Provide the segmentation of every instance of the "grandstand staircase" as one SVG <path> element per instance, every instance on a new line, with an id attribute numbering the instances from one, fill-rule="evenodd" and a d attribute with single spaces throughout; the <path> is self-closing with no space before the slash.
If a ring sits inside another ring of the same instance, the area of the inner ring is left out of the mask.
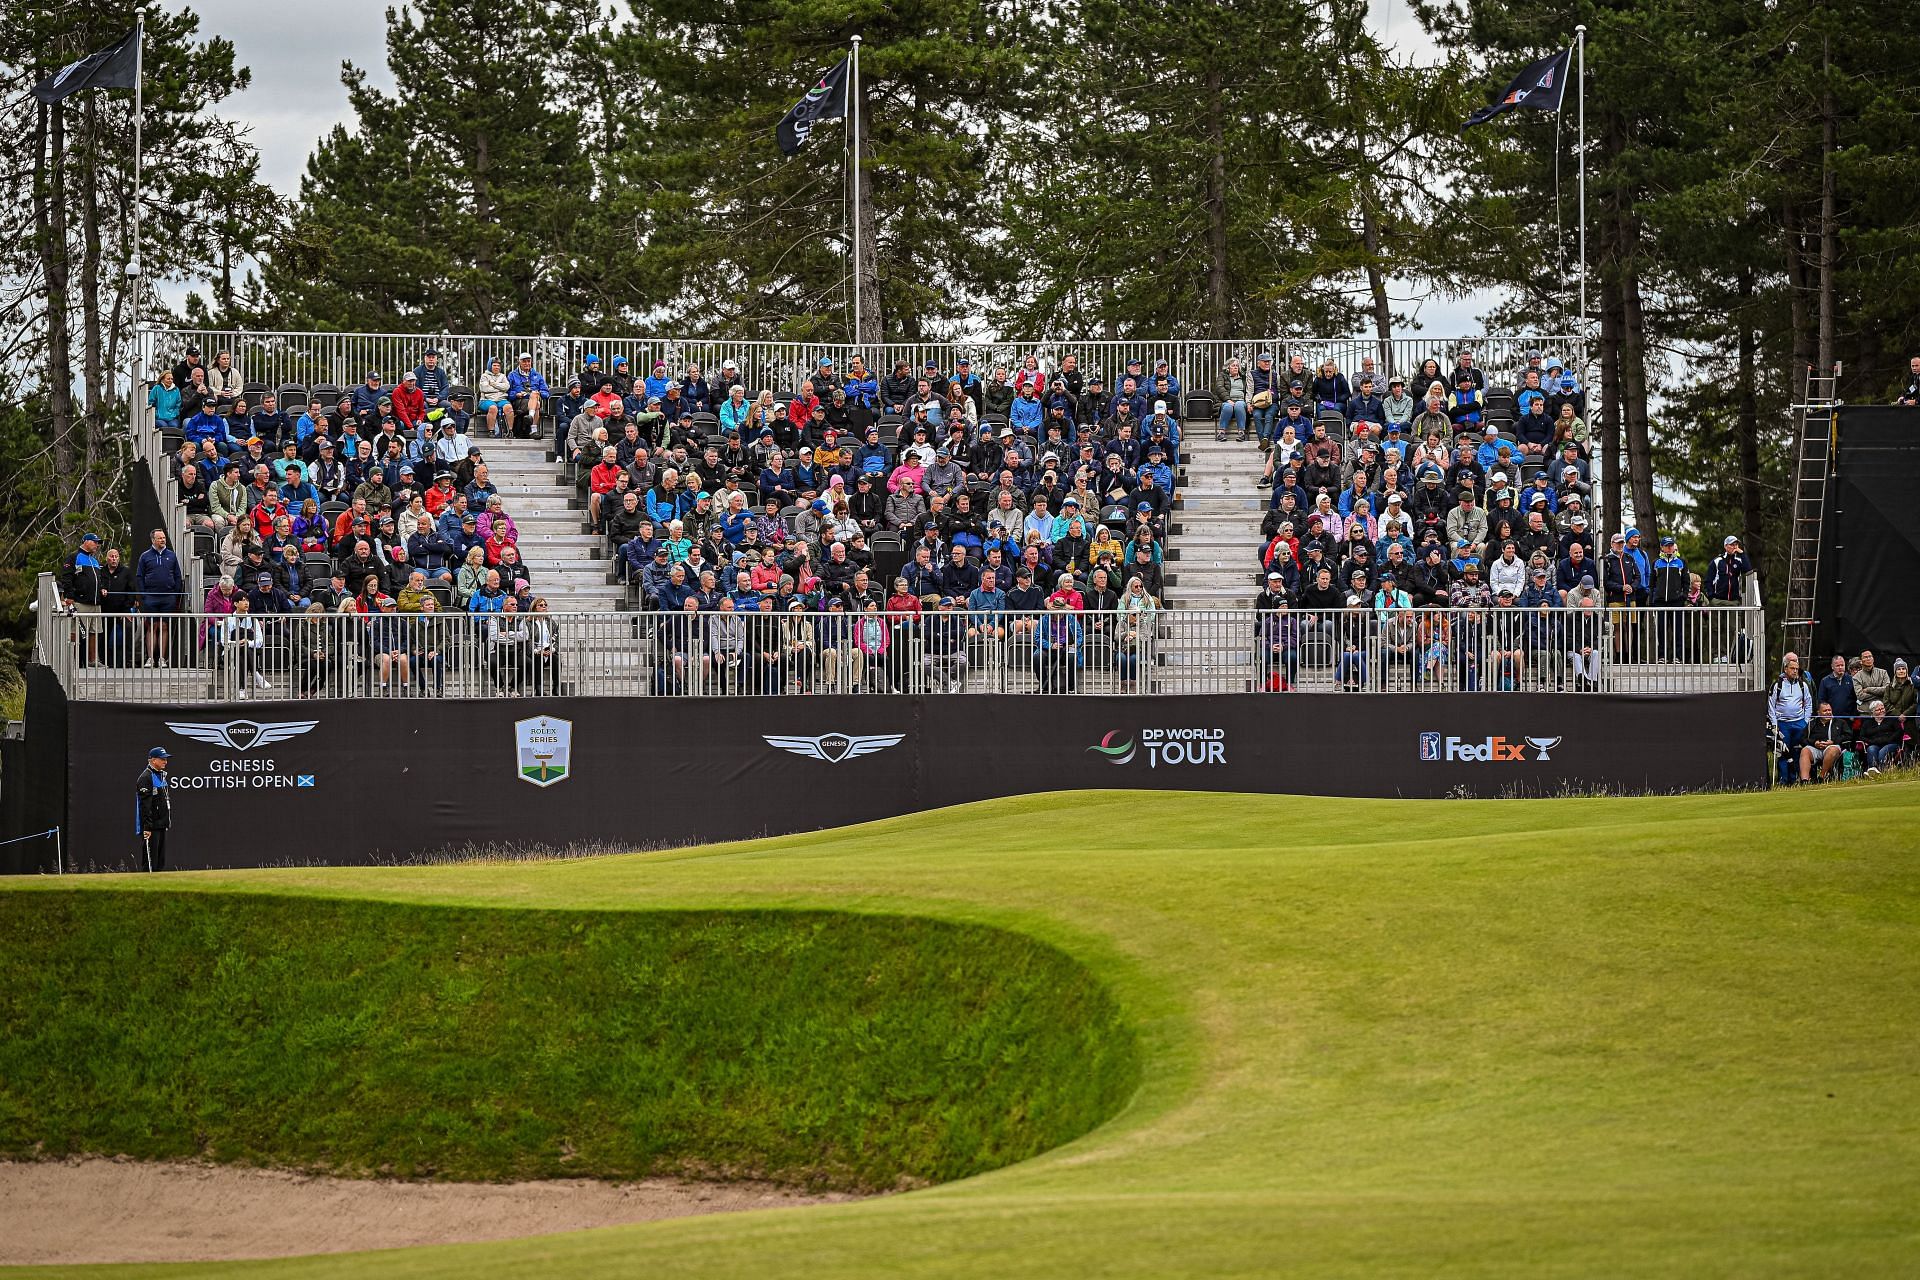
<path id="1" fill-rule="evenodd" d="M 1825 500 L 1834 458 L 1837 383 L 1841 367 L 1837 364 L 1824 373 L 1811 366 L 1805 371 L 1802 396 L 1794 407 L 1797 424 L 1794 502 L 1784 632 L 1784 649 L 1806 654 L 1811 647 L 1818 599 L 1821 548 L 1825 526 Z"/>
<path id="2" fill-rule="evenodd" d="M 574 504 L 578 501 L 574 485 L 551 455 L 551 441 L 490 439 L 482 435 L 473 438 L 489 468 L 490 476 L 519 532 L 519 552 L 530 570 L 534 594 L 546 597 L 553 612 L 610 612 L 622 606 L 624 589 L 609 580 L 612 566 L 606 555 L 604 539 L 587 531 L 586 512 Z"/>
<path id="3" fill-rule="evenodd" d="M 1183 481 L 1179 487 L 1170 534 L 1166 578 L 1166 604 L 1181 608 L 1248 608 L 1261 586 L 1257 572 L 1261 522 L 1266 510 L 1267 491 L 1256 486 L 1264 463 L 1256 442 L 1216 441 L 1211 422 L 1196 421 L 1185 424 Z"/>
<path id="4" fill-rule="evenodd" d="M 1215 440 L 1213 419 L 1193 419 L 1183 424 L 1183 469 L 1172 518 L 1165 567 L 1165 605 L 1182 610 L 1249 609 L 1261 585 L 1258 571 L 1261 522 L 1266 510 L 1267 491 L 1256 486 L 1264 464 L 1256 441 Z M 1245 667 L 1250 683 L 1253 675 L 1251 636 L 1224 633 L 1232 625 L 1223 621 L 1221 634 L 1213 635 L 1208 628 L 1186 628 L 1163 638 L 1156 654 L 1164 689 L 1181 692 L 1181 671 L 1192 671 L 1196 690 L 1231 667 Z"/>

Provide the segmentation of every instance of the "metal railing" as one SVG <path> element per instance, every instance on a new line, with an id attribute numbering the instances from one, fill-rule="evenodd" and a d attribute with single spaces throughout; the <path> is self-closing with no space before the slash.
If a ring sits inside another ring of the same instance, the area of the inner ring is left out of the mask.
<path id="1" fill-rule="evenodd" d="M 263 383 L 272 390 L 329 384 L 349 393 L 374 371 L 389 385 L 419 364 L 426 349 L 438 350 L 451 382 L 472 388 L 493 357 L 510 370 L 520 353 L 528 353 L 557 395 L 591 353 L 610 371 L 616 358 L 625 357 L 634 376 L 644 379 L 658 360 L 677 378 L 694 363 L 711 379 L 731 360 L 750 389 L 791 390 L 827 356 L 843 374 L 856 355 L 878 376 L 889 374 L 900 360 L 917 373 L 931 360 L 942 374 L 950 374 L 964 355 L 984 381 L 997 363 L 1014 371 L 1028 354 L 1050 373 L 1070 354 L 1084 371 L 1100 371 L 1114 390 L 1136 357 L 1149 379 L 1162 359 L 1187 391 L 1210 391 L 1234 356 L 1249 370 L 1260 351 L 1273 351 L 1280 371 L 1293 353 L 1302 355 L 1310 375 L 1327 358 L 1352 379 L 1370 357 L 1379 376 L 1412 375 L 1429 356 L 1450 372 L 1460 349 L 1471 349 L 1476 364 L 1493 383 L 1516 384 L 1530 349 L 1556 354 L 1576 366 L 1582 357 L 1574 338 L 1560 334 L 1378 339 L 1269 336 L 1219 340 L 1192 339 L 959 341 L 856 345 L 725 339 L 622 336 L 295 333 L 182 329 L 150 331 L 142 335 L 143 376 L 179 360 L 188 344 L 198 347 L 207 363 L 226 350 L 243 381 Z"/>
<path id="2" fill-rule="evenodd" d="M 601 696 L 952 693 L 1219 694 L 1290 691 L 1676 694 L 1764 689 L 1762 617 L 1751 608 L 1596 609 L 1160 610 L 1145 614 L 1054 610 L 1032 613 L 936 609 L 921 615 L 833 611 L 625 613 L 315 613 L 283 615 L 67 614 L 43 608 L 40 659 L 55 667 L 71 697 L 88 700 L 210 702 L 263 698 Z"/>

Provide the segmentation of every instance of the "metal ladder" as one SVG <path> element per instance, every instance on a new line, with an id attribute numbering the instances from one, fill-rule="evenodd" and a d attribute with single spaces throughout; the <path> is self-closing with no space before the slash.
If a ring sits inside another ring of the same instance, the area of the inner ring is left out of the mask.
<path id="1" fill-rule="evenodd" d="M 1837 382 L 1842 368 L 1837 362 L 1828 373 L 1810 366 L 1805 370 L 1802 397 L 1792 408 L 1799 422 L 1794 481 L 1794 502 L 1784 628 L 1784 649 L 1801 653 L 1804 662 L 1813 638 L 1825 517 L 1825 501 L 1834 459 Z"/>

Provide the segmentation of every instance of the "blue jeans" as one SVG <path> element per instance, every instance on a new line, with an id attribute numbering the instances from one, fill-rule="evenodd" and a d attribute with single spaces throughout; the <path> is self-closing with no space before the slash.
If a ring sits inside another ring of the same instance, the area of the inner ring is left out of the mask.
<path id="1" fill-rule="evenodd" d="M 1248 429 L 1247 408 L 1246 401 L 1229 401 L 1222 403 L 1218 421 L 1218 432 L 1225 435 L 1235 422 L 1243 435 Z"/>
<path id="2" fill-rule="evenodd" d="M 1278 417 L 1280 408 L 1277 398 L 1265 408 L 1257 408 L 1252 411 L 1254 424 L 1259 440 L 1263 443 L 1270 441 L 1274 433 L 1274 425 Z"/>
<path id="3" fill-rule="evenodd" d="M 1785 749 L 1778 762 L 1779 780 L 1783 786 L 1797 776 L 1798 760 L 1808 724 L 1807 720 L 1781 720 L 1776 723 Z"/>
<path id="4" fill-rule="evenodd" d="M 1888 763 L 1898 749 L 1898 744 L 1885 744 L 1887 745 L 1868 746 L 1865 751 L 1868 766 L 1878 768 Z"/>

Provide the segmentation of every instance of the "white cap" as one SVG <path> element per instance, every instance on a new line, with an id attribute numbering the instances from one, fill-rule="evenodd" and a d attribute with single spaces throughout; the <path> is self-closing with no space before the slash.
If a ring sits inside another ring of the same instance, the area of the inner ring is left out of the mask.
<path id="1" fill-rule="evenodd" d="M 1159 400 L 1155 402 L 1154 411 L 1157 414 L 1163 414 L 1167 412 L 1168 408 L 1167 403 L 1163 400 Z"/>

